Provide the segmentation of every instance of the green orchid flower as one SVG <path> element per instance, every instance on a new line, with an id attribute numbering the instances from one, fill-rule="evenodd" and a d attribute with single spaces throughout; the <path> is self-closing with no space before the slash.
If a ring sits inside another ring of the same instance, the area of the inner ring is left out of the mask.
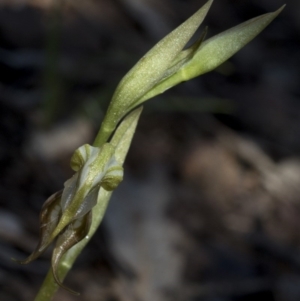
<path id="1" fill-rule="evenodd" d="M 41 228 L 39 244 L 33 253 L 24 261 L 18 261 L 22 264 L 26 264 L 37 258 L 51 243 L 58 236 L 57 242 L 53 252 L 52 261 L 53 276 L 58 284 L 73 293 L 75 292 L 63 286 L 56 274 L 57 267 L 61 258 L 68 250 L 85 237 L 88 233 L 90 228 L 92 217 L 92 209 L 96 206 L 100 189 L 102 188 L 107 191 L 111 191 L 115 189 L 123 179 L 123 169 L 121 164 L 114 158 L 115 147 L 109 143 L 105 143 L 101 148 L 95 147 L 85 144 L 76 150 L 71 160 L 71 167 L 76 173 L 69 180 L 65 182 L 64 189 L 54 194 L 47 200 L 42 208 L 40 219 Z"/>
<path id="2" fill-rule="evenodd" d="M 39 257 L 52 242 L 57 238 L 56 244 L 52 256 L 52 270 L 54 278 L 57 284 L 74 294 L 79 294 L 63 285 L 58 276 L 57 271 L 60 261 L 64 254 L 88 235 L 92 222 L 93 209 L 101 199 L 101 188 L 108 192 L 112 191 L 119 185 L 123 178 L 123 169 L 122 165 L 129 147 L 137 122 L 141 112 L 141 107 L 126 117 L 117 130 L 115 134 L 109 143 L 105 143 L 102 147 L 96 147 L 86 144 L 78 148 L 72 156 L 70 166 L 76 172 L 70 179 L 65 182 L 64 189 L 54 194 L 47 199 L 42 208 L 40 216 L 40 237 L 39 242 L 35 250 L 27 259 L 21 261 L 15 260 L 22 264 L 27 264 Z"/>

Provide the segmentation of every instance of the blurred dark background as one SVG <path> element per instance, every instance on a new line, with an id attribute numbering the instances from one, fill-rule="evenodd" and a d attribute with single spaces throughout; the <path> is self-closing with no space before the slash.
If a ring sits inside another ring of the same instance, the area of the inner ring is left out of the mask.
<path id="1" fill-rule="evenodd" d="M 281 15 L 251 43 L 215 71 L 181 85 L 146 103 L 125 167 L 125 179 L 113 196 L 103 224 L 66 279 L 66 284 L 82 293 L 78 299 L 62 289 L 54 300 L 65 301 L 79 300 L 88 301 L 169 301 L 295 301 L 300 299 L 300 130 L 300 50 L 300 1 L 290 0 Z M 27 266 L 21 266 L 11 261 L 11 257 L 23 259 L 34 249 L 38 238 L 38 217 L 40 208 L 49 195 L 60 189 L 72 173 L 69 167 L 70 156 L 77 147 L 85 143 L 92 143 L 110 98 L 119 80 L 148 49 L 205 3 L 201 0 L 72 0 L 1 0 L 0 7 L 0 301 L 28 301 L 33 299 L 49 267 L 50 249 L 39 259 Z M 275 10 L 285 3 L 279 0 L 216 0 L 204 22 L 211 36 L 255 16 Z"/>

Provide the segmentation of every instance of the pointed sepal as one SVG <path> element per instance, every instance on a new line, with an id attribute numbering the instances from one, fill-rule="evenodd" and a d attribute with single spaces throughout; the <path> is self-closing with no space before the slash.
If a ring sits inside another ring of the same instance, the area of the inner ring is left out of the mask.
<path id="1" fill-rule="evenodd" d="M 68 226 L 65 229 L 58 237 L 52 256 L 52 263 L 51 261 L 53 276 L 57 284 L 61 287 L 76 295 L 80 294 L 76 292 L 62 284 L 61 280 L 59 279 L 57 270 L 61 259 L 64 254 L 76 244 L 86 237 L 89 231 L 91 225 L 92 217 L 92 210 L 85 215 L 75 220 Z"/>
<path id="2" fill-rule="evenodd" d="M 62 190 L 54 194 L 47 199 L 42 208 L 40 216 L 40 233 L 39 242 L 36 248 L 32 254 L 28 258 L 24 260 L 14 260 L 21 264 L 27 264 L 34 260 L 42 254 L 52 241 L 51 234 L 57 225 L 61 215 L 61 210 L 60 201 L 61 203 Z"/>

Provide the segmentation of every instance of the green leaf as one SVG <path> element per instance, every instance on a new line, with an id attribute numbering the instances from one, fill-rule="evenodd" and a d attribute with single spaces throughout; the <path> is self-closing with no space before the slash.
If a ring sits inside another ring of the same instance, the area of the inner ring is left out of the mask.
<path id="1" fill-rule="evenodd" d="M 121 164 L 123 164 L 125 159 L 132 140 L 140 115 L 142 111 L 143 107 L 139 107 L 126 116 L 119 126 L 118 127 L 111 140 L 110 143 L 115 147 L 115 151 L 114 155 L 117 161 Z"/>
<path id="2" fill-rule="evenodd" d="M 210 71 L 214 69 L 227 60 L 242 48 L 254 38 L 278 16 L 280 12 L 284 9 L 285 5 L 284 4 L 281 8 L 274 12 L 262 15 L 249 20 L 219 34 L 211 38 L 204 42 L 196 53 L 192 60 L 191 60 L 180 70 L 183 80 L 187 80 Z"/>
<path id="3" fill-rule="evenodd" d="M 120 120 L 134 107 L 138 105 L 137 101 L 164 77 L 166 71 L 174 62 L 174 61 L 183 48 L 193 35 L 204 19 L 213 1 L 214 0 L 209 0 L 206 4 L 187 20 L 156 44 L 149 52 L 145 54 L 129 72 L 124 77 L 119 84 L 114 94 L 103 123 L 102 122 L 103 131 L 111 134 Z"/>
<path id="4" fill-rule="evenodd" d="M 254 38 L 277 17 L 280 12 L 284 9 L 285 5 L 284 4 L 281 8 L 274 12 L 265 14 L 254 18 L 247 21 L 221 33 L 203 42 L 198 49 L 194 52 L 194 56 L 174 74 L 158 84 L 154 87 L 137 102 L 141 103 L 155 96 L 164 92 L 174 86 L 182 82 L 187 81 L 193 78 L 213 70 L 227 60 L 242 48 Z M 190 52 L 186 52 L 184 55 L 188 56 Z"/>

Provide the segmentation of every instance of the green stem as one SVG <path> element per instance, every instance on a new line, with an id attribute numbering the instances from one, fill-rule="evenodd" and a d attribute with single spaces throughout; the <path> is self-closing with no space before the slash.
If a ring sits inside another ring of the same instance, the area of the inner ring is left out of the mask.
<path id="1" fill-rule="evenodd" d="M 98 147 L 100 147 L 109 140 L 110 137 L 114 130 L 114 129 L 112 130 L 104 127 L 104 123 L 103 122 L 94 141 L 93 146 Z"/>
<path id="2" fill-rule="evenodd" d="M 120 120 L 120 117 L 116 118 L 116 113 L 111 110 L 111 105 L 109 105 L 109 106 L 102 122 L 100 128 L 94 141 L 93 146 L 97 147 L 101 147 L 102 145 L 108 141 L 112 134 L 115 130 Z"/>
<path id="3" fill-rule="evenodd" d="M 99 226 L 102 220 L 112 193 L 105 190 L 101 189 L 99 194 L 98 201 L 97 205 L 93 208 L 93 219 L 91 227 L 89 233 L 81 242 L 77 244 L 68 251 L 61 261 L 59 266 L 57 270 L 58 272 L 59 279 L 63 280 L 66 276 L 68 272 L 72 267 L 76 259 L 87 244 L 90 240 Z M 49 301 L 53 299 L 59 287 L 56 283 L 53 277 L 52 270 L 50 269 L 34 301 Z"/>
<path id="4" fill-rule="evenodd" d="M 124 116 L 125 115 L 113 109 L 111 104 L 110 104 L 104 117 L 97 135 L 94 141 L 93 146 L 97 147 L 101 147 L 103 144 L 107 142 L 117 127 L 119 122 L 123 119 Z"/>

